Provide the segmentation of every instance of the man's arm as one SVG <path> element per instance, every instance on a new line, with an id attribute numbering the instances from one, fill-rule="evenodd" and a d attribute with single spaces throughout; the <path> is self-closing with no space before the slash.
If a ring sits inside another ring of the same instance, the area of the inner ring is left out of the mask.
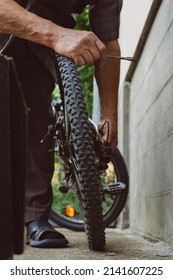
<path id="1" fill-rule="evenodd" d="M 106 49 L 103 43 L 91 32 L 84 31 L 80 31 L 69 29 L 58 26 L 50 21 L 42 18 L 28 11 L 27 11 L 13 0 L 0 0 L 0 31 L 14 35 L 21 38 L 41 44 L 53 49 L 58 53 L 73 59 L 79 65 L 90 64 L 99 59 L 105 57 L 106 53 Z"/>
<path id="2" fill-rule="evenodd" d="M 119 76 L 119 72 L 118 68 L 119 63 L 115 61 L 106 59 L 106 53 L 117 55 L 118 54 L 117 41 L 103 44 L 94 33 L 85 31 L 79 31 L 65 28 L 58 26 L 50 21 L 42 18 L 28 11 L 23 8 L 13 0 L 0 0 L 0 31 L 14 35 L 21 38 L 41 44 L 53 49 L 58 53 L 73 59 L 79 65 L 90 64 L 98 60 L 95 66 L 96 77 L 99 89 L 101 102 L 101 120 L 109 119 L 110 123 L 110 130 L 109 141 L 114 147 L 117 143 L 116 134 L 117 136 L 117 99 L 118 97 L 117 92 Z M 106 132 L 104 132 L 104 137 L 106 140 Z M 106 60 L 106 61 L 103 67 L 103 61 Z"/>
<path id="3" fill-rule="evenodd" d="M 117 134 L 118 130 L 118 92 L 119 82 L 120 64 L 120 60 L 113 60 L 107 58 L 105 64 L 98 61 L 95 64 L 95 75 L 99 91 L 100 99 L 101 115 L 101 119 L 97 129 L 101 129 L 106 119 L 109 123 L 109 130 L 106 123 L 101 133 L 105 142 L 108 138 L 109 143 L 113 149 L 117 146 L 118 140 Z M 118 40 L 117 40 L 105 43 L 107 50 L 107 54 L 115 55 L 116 56 L 120 56 L 120 49 L 119 45 Z"/>

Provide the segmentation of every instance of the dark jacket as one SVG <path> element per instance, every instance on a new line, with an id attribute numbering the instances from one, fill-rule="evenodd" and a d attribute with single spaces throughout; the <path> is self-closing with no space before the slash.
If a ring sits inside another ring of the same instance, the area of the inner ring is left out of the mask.
<path id="1" fill-rule="evenodd" d="M 30 10 L 38 15 L 42 17 L 50 20 L 54 22 L 59 25 L 70 28 L 74 28 L 75 24 L 75 20 L 72 16 L 73 13 L 81 13 L 86 6 L 89 5 L 89 15 L 91 30 L 104 42 L 110 41 L 118 39 L 119 35 L 119 31 L 120 13 L 123 0 L 35 0 Z M 53 52 L 46 47 L 35 43 L 29 42 L 29 45 L 34 52 L 37 56 L 51 73 L 55 81 L 57 77 L 56 70 L 56 63 L 53 54 Z M 25 7 L 28 1 L 29 0 L 15 0 L 20 4 Z M 23 42 L 19 40 L 17 49 L 20 53 L 20 42 Z M 1 40 L 4 35 L 0 34 L 0 46 L 1 44 Z M 22 43 L 21 48 L 22 50 Z"/>
<path id="2" fill-rule="evenodd" d="M 60 25 L 65 27 L 74 28 L 75 24 L 74 20 L 71 16 L 72 13 L 81 13 L 86 5 L 89 5 L 89 15 L 91 30 L 103 41 L 111 41 L 119 38 L 119 33 L 120 13 L 121 9 L 123 0 L 63 0 L 36 0 L 32 6 L 31 11 Z M 28 0 L 18 0 L 16 1 L 21 3 L 25 6 Z"/>

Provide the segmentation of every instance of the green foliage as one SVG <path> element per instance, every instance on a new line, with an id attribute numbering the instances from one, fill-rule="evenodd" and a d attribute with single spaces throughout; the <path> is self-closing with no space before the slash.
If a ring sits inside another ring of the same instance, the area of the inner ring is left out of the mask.
<path id="1" fill-rule="evenodd" d="M 93 100 L 93 71 L 92 66 L 82 66 L 80 67 L 79 68 L 79 72 L 83 89 L 84 95 L 85 100 L 89 117 L 92 118 Z"/>
<path id="2" fill-rule="evenodd" d="M 69 191 L 69 192 L 65 194 L 59 191 L 59 184 L 54 182 L 52 182 L 53 194 L 53 204 L 52 206 L 54 210 L 63 215 L 66 215 L 65 210 L 66 212 L 66 207 L 69 205 L 74 207 L 75 211 L 75 219 L 81 219 L 82 217 L 81 211 L 79 203 L 79 199 L 76 190 L 72 191 Z M 60 181 L 59 183 L 61 183 Z"/>
<path id="3" fill-rule="evenodd" d="M 61 97 L 60 96 L 59 88 L 60 87 L 56 86 L 52 94 L 52 99 L 54 100 L 56 100 Z"/>
<path id="4" fill-rule="evenodd" d="M 62 186 L 68 186 L 68 181 L 67 183 L 64 168 L 61 159 L 58 157 L 56 157 L 55 164 L 55 170 L 54 175 L 52 179 L 53 199 L 53 205 L 52 205 L 54 210 L 63 215 L 66 215 L 65 211 L 67 206 L 69 205 L 73 206 L 75 210 L 75 214 L 74 218 L 77 219 L 82 219 L 83 215 L 81 211 L 81 207 L 76 184 L 75 180 L 73 185 L 70 189 L 68 193 L 62 193 L 59 191 L 59 187 Z M 102 186 L 103 187 L 107 186 L 108 185 L 113 184 L 118 181 L 117 180 L 113 164 L 109 162 L 108 167 L 105 171 L 100 171 L 100 175 Z M 105 194 L 104 197 L 102 204 L 103 213 L 105 214 L 111 206 L 115 198 L 108 194 Z"/>
<path id="5" fill-rule="evenodd" d="M 89 22 L 88 11 L 88 7 L 85 7 L 85 8 L 81 14 L 75 14 L 76 24 L 76 29 L 79 30 L 90 30 Z"/>
<path id="6" fill-rule="evenodd" d="M 92 117 L 93 91 L 93 67 L 92 65 L 88 65 L 86 66 L 82 66 L 78 68 L 79 72 L 83 89 L 85 100 L 88 112 L 90 118 Z M 89 23 L 88 11 L 88 7 L 86 7 L 83 12 L 82 14 L 77 14 L 75 15 L 76 21 L 76 29 L 79 30 L 90 30 Z"/>
<path id="7" fill-rule="evenodd" d="M 68 184 L 66 180 L 64 168 L 62 162 L 60 158 L 56 155 L 55 162 L 55 170 L 54 175 L 52 179 L 53 200 L 53 202 L 52 206 L 54 210 L 63 215 L 66 215 L 66 207 L 69 205 L 73 206 L 75 210 L 75 219 L 80 219 L 82 218 L 80 206 L 79 199 L 77 191 L 77 188 L 74 182 L 74 185 L 70 190 L 68 193 L 63 193 L 59 191 L 59 187 L 62 186 L 67 186 Z"/>

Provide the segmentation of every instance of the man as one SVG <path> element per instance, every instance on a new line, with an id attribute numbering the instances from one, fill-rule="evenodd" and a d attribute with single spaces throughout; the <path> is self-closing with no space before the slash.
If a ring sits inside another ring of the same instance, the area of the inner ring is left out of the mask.
<path id="1" fill-rule="evenodd" d="M 47 152 L 53 144 L 49 141 L 45 141 L 41 146 L 40 141 L 46 133 L 47 127 L 51 122 L 50 106 L 51 96 L 56 80 L 56 73 L 54 59 L 51 50 L 73 59 L 77 65 L 95 64 L 95 75 L 97 82 L 100 96 L 101 114 L 101 118 L 98 128 L 101 127 L 105 120 L 109 120 L 109 137 L 108 141 L 113 149 L 117 146 L 117 110 L 119 75 L 119 62 L 115 60 L 106 59 L 106 54 L 120 56 L 120 50 L 118 42 L 119 22 L 119 16 L 123 0 L 34 0 L 29 12 L 22 7 L 26 7 L 27 0 L 16 1 L 10 0 L 0 0 L 0 30 L 6 33 L 15 35 L 17 37 L 7 49 L 4 53 L 13 57 L 29 111 L 29 135 L 28 170 L 27 178 L 25 222 L 31 246 L 40 247 L 63 247 L 68 243 L 67 239 L 61 234 L 53 229 L 48 223 L 52 200 L 51 180 L 53 172 L 53 155 Z M 74 30 L 74 19 L 69 15 L 73 12 L 81 12 L 87 4 L 90 4 L 90 24 L 93 32 Z M 105 126 L 101 136 L 106 140 L 108 131 Z"/>

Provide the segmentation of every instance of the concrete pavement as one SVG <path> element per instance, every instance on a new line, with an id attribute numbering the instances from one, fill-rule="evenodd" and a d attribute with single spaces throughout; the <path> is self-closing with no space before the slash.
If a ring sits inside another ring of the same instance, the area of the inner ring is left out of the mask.
<path id="1" fill-rule="evenodd" d="M 20 260 L 124 260 L 142 260 L 146 259 L 151 260 L 173 260 L 173 249 L 167 244 L 162 241 L 156 242 L 152 242 L 134 234 L 129 230 L 107 229 L 106 232 L 106 246 L 104 250 L 100 252 L 92 251 L 88 249 L 86 237 L 84 232 L 75 232 L 70 230 L 57 228 L 59 231 L 64 234 L 69 241 L 69 245 L 67 248 L 55 249 L 40 249 L 32 248 L 26 244 L 25 248 L 24 253 L 20 255 L 15 255 L 13 259 Z"/>

